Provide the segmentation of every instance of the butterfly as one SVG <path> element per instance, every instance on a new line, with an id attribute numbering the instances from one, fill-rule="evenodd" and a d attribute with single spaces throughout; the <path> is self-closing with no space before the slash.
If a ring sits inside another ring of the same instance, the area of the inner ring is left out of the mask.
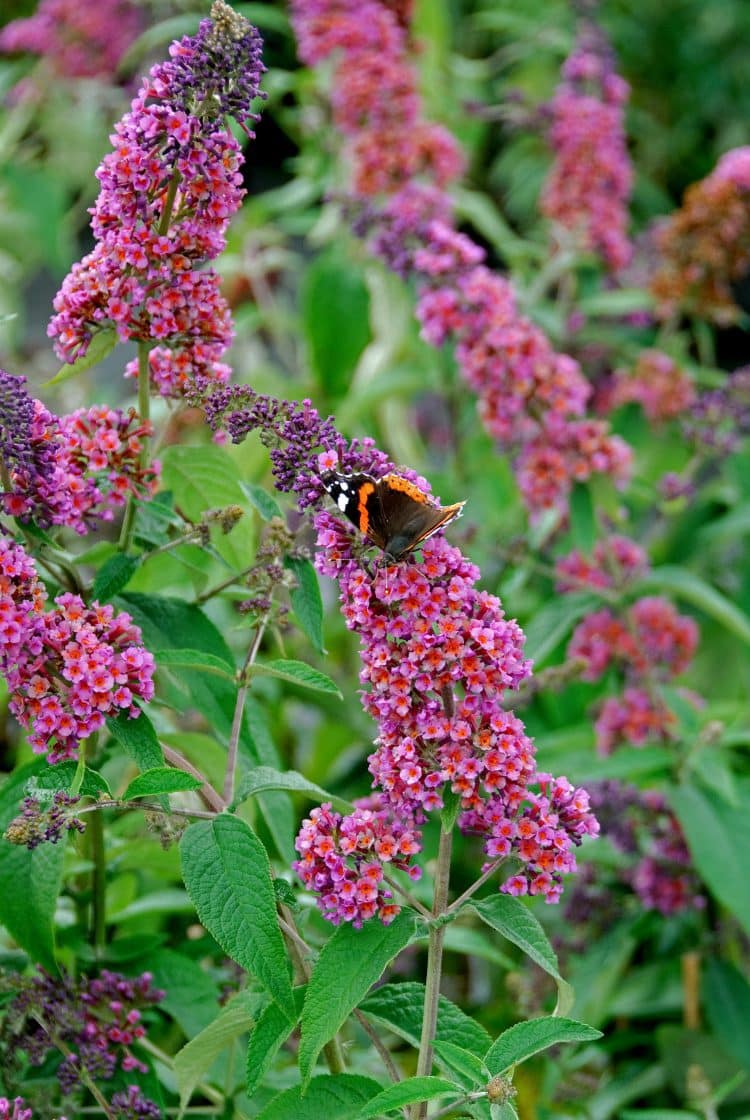
<path id="1" fill-rule="evenodd" d="M 324 486 L 342 514 L 348 518 L 364 536 L 395 561 L 401 560 L 439 530 L 445 527 L 462 514 L 464 500 L 443 508 L 414 483 L 394 473 L 390 473 L 379 479 L 360 473 L 345 475 L 334 472 L 325 472 L 321 477 Z"/>

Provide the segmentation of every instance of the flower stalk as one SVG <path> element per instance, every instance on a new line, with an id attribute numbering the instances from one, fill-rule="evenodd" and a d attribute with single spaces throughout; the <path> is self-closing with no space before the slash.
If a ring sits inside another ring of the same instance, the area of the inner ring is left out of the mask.
<path id="1" fill-rule="evenodd" d="M 440 921 L 447 912 L 452 844 L 452 831 L 441 828 L 437 863 L 435 874 L 433 909 L 433 921 L 429 933 L 428 957 L 425 987 L 425 998 L 420 1046 L 416 1076 L 429 1076 L 433 1061 L 433 1046 L 437 1025 L 445 932 L 445 923 Z M 427 1102 L 418 1102 L 412 1107 L 411 1120 L 424 1120 L 427 1114 Z"/>

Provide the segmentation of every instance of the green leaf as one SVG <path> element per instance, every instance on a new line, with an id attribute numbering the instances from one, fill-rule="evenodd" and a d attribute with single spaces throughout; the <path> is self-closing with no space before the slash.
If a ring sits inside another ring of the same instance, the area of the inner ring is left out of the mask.
<path id="1" fill-rule="evenodd" d="M 729 804 L 715 792 L 684 784 L 670 792 L 669 799 L 684 832 L 693 861 L 704 882 L 714 895 L 739 921 L 746 933 L 750 935 L 750 879 L 747 874 L 746 852 L 750 849 L 750 817 L 746 809 L 748 793 L 747 784 L 741 789 L 738 808 Z"/>
<path id="2" fill-rule="evenodd" d="M 320 1076 L 312 1079 L 306 1089 L 298 1085 L 286 1090 L 277 1096 L 257 1114 L 256 1120 L 354 1120 L 363 1104 L 382 1090 L 382 1086 L 375 1080 L 358 1075 L 345 1073 L 332 1076 Z"/>
<path id="3" fill-rule="evenodd" d="M 187 828 L 180 845 L 184 881 L 201 920 L 217 942 L 231 957 L 255 976 L 292 1022 L 296 1016 L 287 956 L 277 920 L 275 896 L 267 853 L 258 837 L 239 818 L 223 815 L 210 822 L 199 822 Z"/>
<path id="4" fill-rule="evenodd" d="M 219 659 L 225 666 L 234 664 L 232 654 L 220 631 L 198 607 L 178 599 L 153 595 L 125 592 L 117 600 L 133 617 L 142 630 L 144 643 L 155 655 L 167 650 L 197 649 Z M 176 675 L 169 675 L 173 685 L 167 699 L 184 709 L 187 694 L 192 703 L 205 717 L 219 737 L 229 737 L 236 701 L 236 685 L 220 676 L 208 677 L 200 670 L 184 667 L 176 681 Z"/>
<path id="5" fill-rule="evenodd" d="M 148 717 L 142 711 L 136 719 L 131 719 L 124 713 L 107 719 L 107 727 L 110 733 L 124 748 L 142 772 L 164 766 L 164 756 L 153 726 Z"/>
<path id="6" fill-rule="evenodd" d="M 165 996 L 159 1005 L 179 1026 L 187 1038 L 193 1038 L 213 1022 L 219 1011 L 219 989 L 216 981 L 198 962 L 180 952 L 166 948 L 160 948 L 146 957 L 142 962 L 154 978 L 153 986 L 165 990 Z M 119 939 L 112 944 L 116 946 L 121 943 Z"/>
<path id="7" fill-rule="evenodd" d="M 54 845 L 44 844 L 31 851 L 24 846 L 11 845 L 1 834 L 18 814 L 27 782 L 46 768 L 43 760 L 37 760 L 15 772 L 0 788 L 0 921 L 33 962 L 37 962 L 56 974 L 54 914 L 62 879 L 65 839 Z"/>
<path id="8" fill-rule="evenodd" d="M 614 316 L 619 317 L 641 311 L 650 311 L 653 307 L 653 297 L 646 289 L 638 288 L 620 288 L 612 291 L 602 291 L 579 300 L 578 307 L 587 316 Z"/>
<path id="9" fill-rule="evenodd" d="M 172 649 L 156 650 L 155 659 L 159 666 L 174 668 L 188 668 L 207 673 L 220 676 L 234 684 L 236 679 L 234 669 L 221 658 L 202 651 L 190 649 Z"/>
<path id="10" fill-rule="evenodd" d="M 448 788 L 443 794 L 443 808 L 440 813 L 441 827 L 443 831 L 447 833 L 451 832 L 455 824 L 461 808 L 461 797 Z"/>
<path id="11" fill-rule="evenodd" d="M 175 493 L 178 506 L 191 521 L 198 521 L 206 510 L 223 506 L 242 503 L 243 494 L 237 475 L 237 465 L 225 449 L 215 445 L 188 445 L 174 444 L 165 448 L 161 454 L 163 484 Z"/>
<path id="12" fill-rule="evenodd" d="M 596 515 L 590 489 L 587 484 L 575 483 L 572 489 L 570 497 L 570 527 L 573 546 L 587 554 L 592 551 L 596 540 L 597 530 Z"/>
<path id="13" fill-rule="evenodd" d="M 73 760 L 46 767 L 30 779 L 27 788 L 28 795 L 37 796 L 40 791 L 70 790 L 77 771 L 77 765 Z M 79 795 L 97 799 L 101 796 L 111 797 L 109 785 L 102 775 L 87 766 L 84 771 L 82 782 L 79 791 Z"/>
<path id="14" fill-rule="evenodd" d="M 525 652 L 535 663 L 537 669 L 568 635 L 576 623 L 585 615 L 597 609 L 601 601 L 590 592 L 575 592 L 553 598 L 536 613 L 526 626 L 526 639 Z"/>
<path id="15" fill-rule="evenodd" d="M 290 1022 L 276 1004 L 271 1002 L 264 1009 L 258 1017 L 249 1041 L 246 1064 L 247 1074 L 246 1092 L 248 1096 L 252 1097 L 281 1046 L 286 1040 L 296 1024 Z M 300 1012 L 305 991 L 304 986 L 294 990 L 297 1007 Z"/>
<path id="16" fill-rule="evenodd" d="M 625 1109 L 620 1114 L 620 1120 L 700 1120 L 699 1114 L 693 1112 L 669 1108 L 643 1109 L 639 1108 L 634 1110 Z"/>
<path id="17" fill-rule="evenodd" d="M 173 1063 L 180 1094 L 180 1109 L 186 1107 L 194 1091 L 220 1053 L 237 1038 L 253 1026 L 258 997 L 254 993 L 239 992 L 221 1010 L 215 1020 L 187 1043 L 174 1057 Z"/>
<path id="18" fill-rule="evenodd" d="M 360 355 L 370 340 L 370 298 L 365 284 L 351 257 L 334 248 L 314 258 L 303 280 L 301 299 L 303 331 L 309 348 L 311 364 L 326 395 L 334 399 L 345 394 Z"/>
<path id="19" fill-rule="evenodd" d="M 105 562 L 97 574 L 94 581 L 91 594 L 93 599 L 100 602 L 107 602 L 124 588 L 140 565 L 140 557 L 118 552 Z"/>
<path id="20" fill-rule="evenodd" d="M 259 766 L 246 773 L 240 782 L 233 808 L 238 805 L 247 798 L 270 790 L 281 790 L 300 793 L 320 802 L 329 802 L 341 812 L 348 813 L 354 808 L 351 803 L 332 794 L 306 779 L 295 770 L 281 772 L 269 767 Z"/>
<path id="21" fill-rule="evenodd" d="M 290 598 L 292 607 L 303 631 L 318 652 L 324 653 L 323 640 L 323 607 L 317 574 L 311 562 L 303 557 L 286 557 L 284 566 L 294 573 L 298 585 L 290 590 Z"/>
<path id="22" fill-rule="evenodd" d="M 441 1065 L 454 1075 L 460 1078 L 465 1087 L 485 1086 L 490 1077 L 483 1061 L 470 1051 L 449 1042 L 441 1041 L 434 1041 L 434 1050 L 437 1058 Z"/>
<path id="23" fill-rule="evenodd" d="M 45 388 L 60 384 L 95 366 L 114 350 L 118 340 L 116 331 L 114 327 L 106 327 L 94 332 L 85 354 L 71 363 L 65 363 L 53 378 L 43 384 Z"/>
<path id="24" fill-rule="evenodd" d="M 343 698 L 338 686 L 327 676 L 303 662 L 295 660 L 278 659 L 254 664 L 254 671 L 282 679 L 312 690 L 335 695 L 339 698 Z"/>
<path id="25" fill-rule="evenodd" d="M 518 947 L 555 980 L 558 988 L 558 1013 L 563 1013 L 572 1007 L 572 990 L 560 974 L 557 957 L 538 919 L 520 900 L 512 896 L 499 893 L 480 900 L 474 899 L 468 904 L 484 922 Z"/>
<path id="26" fill-rule="evenodd" d="M 357 1120 L 368 1120 L 415 1102 L 432 1100 L 447 1093 L 460 1094 L 460 1088 L 450 1082 L 436 1076 L 419 1076 L 389 1086 L 367 1103 L 357 1114 Z"/>
<path id="27" fill-rule="evenodd" d="M 505 1072 L 513 1066 L 554 1045 L 565 1042 L 592 1041 L 602 1037 L 602 1032 L 577 1021 L 555 1016 L 539 1018 L 518 1023 L 502 1033 L 490 1048 L 484 1058 L 485 1063 L 492 1076 Z"/>
<path id="28" fill-rule="evenodd" d="M 134 533 L 134 538 L 141 544 L 147 546 L 150 550 L 166 544 L 170 539 L 170 529 L 184 530 L 184 523 L 173 507 L 174 497 L 170 490 L 162 490 L 149 501 L 139 501 L 137 506 Z"/>
<path id="29" fill-rule="evenodd" d="M 182 770 L 170 767 L 158 767 L 143 772 L 130 783 L 123 794 L 123 800 L 130 800 L 141 797 L 172 793 L 199 789 L 204 784 L 201 780 Z"/>
<path id="30" fill-rule="evenodd" d="M 420 1041 L 425 993 L 424 984 L 416 982 L 386 984 L 371 992 L 360 1005 L 360 1011 L 378 1020 L 395 1033 L 418 1048 Z M 485 1029 L 446 997 L 440 996 L 435 1040 L 448 1042 L 461 1047 L 478 1056 L 483 1056 L 492 1041 Z"/>
<path id="31" fill-rule="evenodd" d="M 240 487 L 253 506 L 265 521 L 269 521 L 275 517 L 280 519 L 283 515 L 281 509 L 275 499 L 260 485 L 242 481 Z"/>
<path id="32" fill-rule="evenodd" d="M 367 923 L 358 931 L 348 922 L 339 926 L 322 950 L 309 981 L 302 1014 L 299 1066 L 304 1085 L 309 1081 L 315 1062 L 322 1048 L 336 1033 L 394 957 L 409 943 L 415 932 L 415 915 L 403 910 L 388 927 L 376 919 Z"/>
<path id="33" fill-rule="evenodd" d="M 735 604 L 693 572 L 678 566 L 665 565 L 653 569 L 638 581 L 638 591 L 656 591 L 670 593 L 690 603 L 718 622 L 746 643 L 750 644 L 750 617 Z"/>
<path id="34" fill-rule="evenodd" d="M 750 985 L 742 973 L 731 963 L 708 957 L 704 979 L 704 1006 L 708 1020 L 714 1033 L 726 1049 L 742 1066 L 746 1071 L 750 1071 Z"/>
<path id="35" fill-rule="evenodd" d="M 537 249 L 530 242 L 519 237 L 504 219 L 500 211 L 487 195 L 480 191 L 472 190 L 456 185 L 451 189 L 458 216 L 468 219 L 471 223 L 511 264 L 516 263 L 527 262 L 530 256 L 536 255 Z"/>

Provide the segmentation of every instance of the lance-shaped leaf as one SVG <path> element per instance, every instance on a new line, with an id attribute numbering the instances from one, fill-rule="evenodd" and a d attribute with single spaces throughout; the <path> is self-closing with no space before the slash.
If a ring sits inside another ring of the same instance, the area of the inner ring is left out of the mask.
<path id="1" fill-rule="evenodd" d="M 210 822 L 199 822 L 188 828 L 180 844 L 184 880 L 200 919 L 215 939 L 232 958 L 256 977 L 291 1021 L 297 1019 L 287 957 L 276 914 L 276 901 L 267 853 L 259 838 L 239 818 L 223 815 Z"/>

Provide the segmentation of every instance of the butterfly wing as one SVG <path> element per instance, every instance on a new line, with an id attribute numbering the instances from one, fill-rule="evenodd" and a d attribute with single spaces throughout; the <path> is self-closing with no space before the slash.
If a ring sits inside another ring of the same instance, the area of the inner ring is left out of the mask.
<path id="1" fill-rule="evenodd" d="M 378 488 L 383 520 L 383 536 L 386 544 L 379 544 L 387 554 L 398 560 L 407 555 L 422 543 L 461 514 L 464 502 L 445 507 L 438 506 L 415 484 L 397 475 L 390 474 L 379 480 Z"/>
<path id="2" fill-rule="evenodd" d="M 384 521 L 381 500 L 377 482 L 370 476 L 363 473 L 344 475 L 333 472 L 328 472 L 322 476 L 323 485 L 335 503 L 339 511 L 361 532 L 378 547 L 385 551 L 387 542 L 384 533 Z"/>

